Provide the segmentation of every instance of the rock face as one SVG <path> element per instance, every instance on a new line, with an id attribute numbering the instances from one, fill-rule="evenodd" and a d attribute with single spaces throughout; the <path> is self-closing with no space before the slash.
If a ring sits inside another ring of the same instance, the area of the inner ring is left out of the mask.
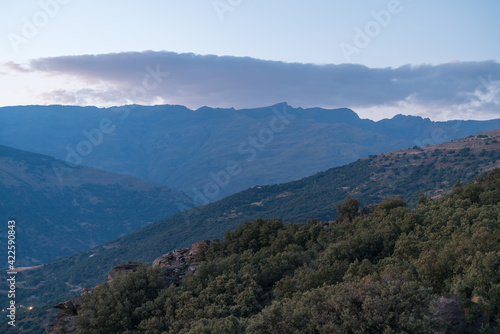
<path id="1" fill-rule="evenodd" d="M 195 256 L 202 248 L 207 247 L 211 242 L 207 240 L 203 240 L 195 243 L 189 248 L 177 249 L 170 253 L 165 254 L 156 259 L 153 263 L 153 267 L 158 267 L 163 269 L 167 280 L 172 284 L 180 284 L 184 276 L 189 272 L 195 273 L 201 263 L 195 261 Z M 78 313 L 82 304 L 82 298 L 81 297 L 75 297 L 68 301 L 60 303 L 53 307 L 59 309 L 59 311 L 54 322 L 50 324 L 46 331 L 47 334 L 67 333 L 74 333 L 76 330 L 76 324 L 78 317 Z M 118 274 L 127 274 L 135 272 L 143 264 L 129 261 L 128 264 L 121 264 L 113 268 L 108 275 L 108 283 L 111 283 Z M 83 295 L 88 293 L 92 293 L 93 289 L 84 289 Z"/>
<path id="2" fill-rule="evenodd" d="M 121 274 L 126 274 L 134 272 L 142 265 L 141 263 L 128 261 L 128 264 L 119 264 L 121 265 L 115 267 L 109 272 L 108 277 L 108 282 L 112 282 L 114 278 L 116 275 Z"/>
<path id="3" fill-rule="evenodd" d="M 172 252 L 163 255 L 154 260 L 153 267 L 158 267 L 163 269 L 169 282 L 176 285 L 180 284 L 185 275 L 190 272 L 195 273 L 197 269 L 201 264 L 200 262 L 196 262 L 195 256 L 202 248 L 207 247 L 211 242 L 207 240 L 203 240 L 195 243 L 189 248 L 177 249 Z"/>
<path id="4" fill-rule="evenodd" d="M 82 304 L 82 297 L 75 297 L 70 300 L 65 302 L 60 303 L 54 306 L 54 308 L 59 309 L 59 313 L 57 314 L 56 319 L 46 330 L 46 333 L 50 334 L 63 333 L 74 333 L 76 329 L 76 325 L 78 314 Z"/>

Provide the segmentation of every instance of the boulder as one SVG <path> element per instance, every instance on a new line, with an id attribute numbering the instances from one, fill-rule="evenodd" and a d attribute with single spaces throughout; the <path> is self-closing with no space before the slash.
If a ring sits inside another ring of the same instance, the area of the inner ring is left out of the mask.
<path id="1" fill-rule="evenodd" d="M 209 246 L 210 242 L 211 241 L 205 240 L 194 243 L 190 248 L 176 249 L 170 253 L 165 254 L 154 260 L 153 267 L 158 267 L 164 270 L 165 274 L 171 283 L 174 284 L 179 285 L 186 274 L 186 273 L 191 272 L 196 273 L 197 268 L 202 264 L 196 261 L 196 256 L 201 249 Z"/>
<path id="2" fill-rule="evenodd" d="M 119 274 L 126 274 L 131 273 L 137 271 L 137 270 L 142 264 L 137 262 L 133 262 L 129 261 L 128 264 L 121 264 L 115 267 L 109 272 L 108 277 L 108 282 L 110 282 Z"/>
<path id="3" fill-rule="evenodd" d="M 74 333 L 76 329 L 76 325 L 78 317 L 78 313 L 81 307 L 82 303 L 82 297 L 74 297 L 74 298 L 56 305 L 53 307 L 59 309 L 59 311 L 54 322 L 50 324 L 46 331 L 47 334 L 65 333 Z"/>

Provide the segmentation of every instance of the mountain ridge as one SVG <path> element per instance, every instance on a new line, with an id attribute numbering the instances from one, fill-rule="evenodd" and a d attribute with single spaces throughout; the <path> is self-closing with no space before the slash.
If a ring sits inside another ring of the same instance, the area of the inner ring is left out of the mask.
<path id="1" fill-rule="evenodd" d="M 49 155 L 64 160 L 136 177 L 183 191 L 193 199 L 197 192 L 207 192 L 206 199 L 211 202 L 258 184 L 271 184 L 292 181 L 332 167 L 343 165 L 371 155 L 409 147 L 444 142 L 479 132 L 500 128 L 500 120 L 435 122 L 416 116 L 399 116 L 378 121 L 362 119 L 351 109 L 294 108 L 284 102 L 266 107 L 244 109 L 203 107 L 195 110 L 176 105 L 141 106 L 137 105 L 108 108 L 62 106 L 33 106 L 0 108 L 0 122 L 5 126 L 0 135 L 0 144 Z M 228 164 L 241 166 L 241 171 L 216 191 L 209 192 L 214 186 L 213 174 L 226 170 Z"/>

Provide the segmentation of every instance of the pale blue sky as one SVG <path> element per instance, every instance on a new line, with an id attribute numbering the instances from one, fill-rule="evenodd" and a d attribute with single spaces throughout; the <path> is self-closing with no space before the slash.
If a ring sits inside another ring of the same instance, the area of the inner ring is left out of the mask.
<path id="1" fill-rule="evenodd" d="M 308 1 L 286 0 L 154 0 L 147 1 L 117 0 L 96 1 L 92 0 L 32 0 L 14 1 L 0 0 L 0 64 L 10 62 L 23 65 L 40 58 L 90 54 L 94 55 L 125 52 L 164 51 L 183 53 L 226 55 L 289 62 L 324 64 L 361 64 L 370 68 L 399 67 L 403 65 L 436 65 L 454 62 L 477 62 L 491 60 L 497 63 L 500 59 L 500 45 L 498 35 L 500 31 L 500 0 L 473 1 L 457 0 L 432 1 L 428 0 Z M 58 102 L 46 98 L 49 91 L 68 87 L 68 82 L 50 73 L 25 73 L 3 66 L 0 70 L 0 105 Z M 357 28 L 365 32 L 372 28 L 368 43 L 356 45 Z M 384 23 L 377 23 L 373 13 L 387 13 L 388 8 L 396 9 Z M 340 49 L 343 44 L 358 48 L 356 52 L 348 55 Z M 493 75 L 491 82 L 497 82 L 496 71 L 475 73 L 475 77 Z M 216 3 L 231 9 L 222 13 L 216 11 Z M 30 31 L 26 26 L 34 23 L 40 26 L 36 32 Z M 177 102 L 174 98 L 153 101 Z M 78 90 L 76 79 L 70 83 Z M 211 100 L 206 103 L 226 104 Z M 327 106 L 319 100 L 317 106 Z M 52 13 L 54 3 L 59 7 Z"/>
<path id="2" fill-rule="evenodd" d="M 386 0 L 366 1 L 335 1 L 329 0 L 307 1 L 285 0 L 232 0 L 236 5 L 232 11 L 224 12 L 222 21 L 215 10 L 215 0 L 154 0 L 146 1 L 116 0 L 96 1 L 68 0 L 29 43 L 20 47 L 17 53 L 13 51 L 7 37 L 9 32 L 20 33 L 24 18 L 32 19 L 35 14 L 41 10 L 40 1 L 33 0 L 13 1 L 0 1 L 1 60 L 18 60 L 54 56 L 152 50 L 157 51 L 190 52 L 201 54 L 247 56 L 256 58 L 296 62 L 329 63 L 346 63 L 338 45 L 343 42 L 352 43 L 355 25 L 363 29 L 372 20 L 371 11 L 379 11 L 386 8 L 390 2 Z M 402 65 L 427 63 L 438 64 L 452 61 L 499 60 L 500 4 L 498 0 L 471 1 L 457 0 L 432 1 L 428 0 L 400 0 L 401 12 L 392 16 L 391 21 L 352 62 L 374 67 L 396 67 Z M 225 0 L 220 3 L 232 3 Z"/>

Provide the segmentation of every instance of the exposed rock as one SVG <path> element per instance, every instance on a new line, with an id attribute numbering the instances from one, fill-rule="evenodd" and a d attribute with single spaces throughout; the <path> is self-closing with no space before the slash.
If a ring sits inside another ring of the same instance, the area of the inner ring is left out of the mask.
<path id="1" fill-rule="evenodd" d="M 203 240 L 201 241 L 195 242 L 191 247 L 191 251 L 192 255 L 196 255 L 199 251 L 201 249 L 209 246 L 211 242 L 210 240 Z"/>
<path id="2" fill-rule="evenodd" d="M 47 334 L 65 333 L 73 333 L 76 329 L 76 325 L 78 314 L 82 304 L 82 297 L 75 297 L 70 300 L 65 302 L 59 303 L 53 307 L 59 309 L 59 311 L 54 322 L 50 324 L 46 331 Z"/>
<path id="3" fill-rule="evenodd" d="M 189 248 L 177 249 L 172 252 L 163 255 L 154 260 L 153 267 L 158 267 L 163 269 L 168 280 L 173 284 L 180 284 L 184 276 L 189 272 L 195 273 L 197 269 L 202 263 L 196 262 L 196 255 L 202 248 L 207 247 L 211 242 L 207 240 L 203 240 L 195 243 Z"/>
<path id="4" fill-rule="evenodd" d="M 190 248 L 177 249 L 170 253 L 165 254 L 156 259 L 153 263 L 153 267 L 158 267 L 164 269 L 167 278 L 171 284 L 180 284 L 184 276 L 189 272 L 195 273 L 197 269 L 202 263 L 196 261 L 196 255 L 202 248 L 207 247 L 211 242 L 206 240 L 195 242 Z M 46 334 L 69 333 L 74 333 L 76 329 L 76 325 L 78 314 L 82 304 L 82 298 L 81 297 L 75 297 L 68 301 L 60 303 L 53 307 L 59 309 L 59 311 L 54 322 L 52 322 L 46 330 Z M 113 268 L 108 275 L 108 283 L 112 283 L 113 279 L 119 274 L 127 274 L 135 272 L 143 264 L 129 261 L 128 264 L 121 264 Z M 82 296 L 93 292 L 94 289 L 83 289 Z"/>
<path id="5" fill-rule="evenodd" d="M 128 264 L 121 264 L 115 267 L 109 272 L 108 277 L 108 282 L 111 282 L 114 278 L 117 275 L 122 273 L 126 274 L 134 272 L 142 265 L 141 263 L 133 262 L 129 261 Z"/>

